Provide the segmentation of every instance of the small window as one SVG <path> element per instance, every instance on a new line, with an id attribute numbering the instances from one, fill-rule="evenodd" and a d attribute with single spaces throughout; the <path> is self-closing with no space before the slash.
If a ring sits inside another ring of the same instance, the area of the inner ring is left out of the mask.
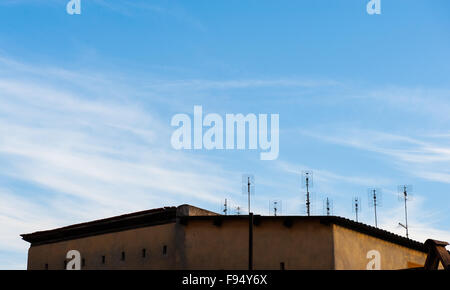
<path id="1" fill-rule="evenodd" d="M 144 249 L 146 248 L 142 249 L 142 258 L 145 258 L 146 256 L 146 249 Z"/>
<path id="2" fill-rule="evenodd" d="M 121 255 L 121 260 L 124 261 L 125 261 L 125 252 L 122 252 Z"/>
<path id="3" fill-rule="evenodd" d="M 282 262 L 280 264 L 280 270 L 285 270 L 285 264 L 286 263 Z"/>
<path id="4" fill-rule="evenodd" d="M 48 270 L 49 269 L 49 265 L 47 264 L 45 264 L 45 270 Z"/>
<path id="5" fill-rule="evenodd" d="M 106 257 L 104 256 L 102 256 L 102 264 L 105 264 L 106 260 Z"/>
<path id="6" fill-rule="evenodd" d="M 165 244 L 163 247 L 163 255 L 167 255 L 167 247 Z"/>

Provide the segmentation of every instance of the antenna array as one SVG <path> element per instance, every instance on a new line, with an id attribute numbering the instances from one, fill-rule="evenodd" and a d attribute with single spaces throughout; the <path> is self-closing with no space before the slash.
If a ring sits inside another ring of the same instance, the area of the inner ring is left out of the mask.
<path id="1" fill-rule="evenodd" d="M 251 195 L 255 195 L 255 179 L 253 175 L 249 174 L 242 174 L 242 193 L 248 196 L 249 233 L 249 269 L 253 268 L 252 267 L 253 213 L 251 211 Z M 398 187 L 399 199 L 404 203 L 405 215 L 405 224 L 400 223 L 398 224 L 406 230 L 406 237 L 409 238 L 408 214 L 407 209 L 407 202 L 412 199 L 412 185 L 402 185 Z M 309 170 L 304 170 L 302 173 L 302 187 L 306 189 L 306 214 L 310 217 L 312 206 L 311 202 L 312 198 L 312 194 L 309 189 L 313 187 L 313 172 Z M 369 207 L 373 207 L 374 211 L 374 217 L 375 227 L 378 227 L 378 219 L 377 208 L 382 206 L 382 191 L 378 188 L 368 188 L 368 201 Z M 352 207 L 356 222 L 359 222 L 359 216 L 362 211 L 362 207 L 361 198 L 356 196 L 352 198 Z M 276 216 L 282 213 L 282 200 L 271 200 L 269 203 L 269 209 L 270 215 Z M 329 216 L 334 214 L 333 209 L 333 200 L 327 197 L 323 201 L 323 214 Z M 223 215 L 227 215 L 229 210 L 230 209 L 226 198 L 222 208 Z M 234 210 L 237 215 L 241 215 L 243 209 L 239 206 L 235 206 Z"/>

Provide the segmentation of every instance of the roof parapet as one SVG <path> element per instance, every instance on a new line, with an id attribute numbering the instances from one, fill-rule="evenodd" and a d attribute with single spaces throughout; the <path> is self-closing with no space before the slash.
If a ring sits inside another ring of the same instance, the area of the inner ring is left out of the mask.
<path id="1" fill-rule="evenodd" d="M 201 208 L 186 204 L 185 204 L 178 206 L 176 212 L 177 217 L 194 216 L 216 216 L 220 215 L 220 214 L 210 211 Z"/>

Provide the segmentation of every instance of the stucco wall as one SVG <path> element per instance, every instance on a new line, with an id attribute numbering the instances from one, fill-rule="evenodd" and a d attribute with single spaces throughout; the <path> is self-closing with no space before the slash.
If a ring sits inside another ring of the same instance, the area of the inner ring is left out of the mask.
<path id="1" fill-rule="evenodd" d="M 371 259 L 367 258 L 367 253 L 372 250 L 377 250 L 380 254 L 380 265 L 382 270 L 404 269 L 416 265 L 424 265 L 426 257 L 426 253 L 414 250 L 389 242 L 341 227 L 333 224 L 335 263 L 335 269 L 358 270 L 365 270 L 368 263 Z"/>
<path id="2" fill-rule="evenodd" d="M 158 225 L 43 245 L 33 246 L 29 249 L 28 269 L 44 269 L 47 263 L 49 269 L 64 269 L 65 254 L 70 250 L 78 250 L 85 260 L 84 269 L 248 269 L 248 219 L 225 219 L 220 226 L 214 225 L 212 219 L 203 220 L 189 219 L 186 225 L 177 223 Z M 318 219 L 302 220 L 295 220 L 291 227 L 283 226 L 283 219 L 262 219 L 260 224 L 254 226 L 254 270 L 280 269 L 280 263 L 284 263 L 285 269 L 366 269 L 368 261 L 367 252 L 371 250 L 379 251 L 381 260 L 381 269 L 403 269 L 411 266 L 424 265 L 426 254 L 351 230 L 340 226 L 321 224 Z M 163 255 L 163 245 L 167 245 L 167 254 Z M 146 258 L 142 257 L 142 249 L 146 249 Z M 121 252 L 125 252 L 125 261 L 121 260 Z M 102 256 L 105 256 L 105 264 L 102 263 Z"/>
<path id="3" fill-rule="evenodd" d="M 170 224 L 158 225 L 150 227 L 135 229 L 83 238 L 73 240 L 35 246 L 30 247 L 28 258 L 28 270 L 45 269 L 45 264 L 48 264 L 48 269 L 53 270 L 64 269 L 64 262 L 66 254 L 69 250 L 78 250 L 85 261 L 84 269 L 173 269 L 175 266 L 176 255 L 175 238 L 175 222 Z M 163 256 L 163 246 L 167 245 L 167 254 Z M 142 249 L 146 249 L 146 257 L 142 258 Z M 125 261 L 121 260 L 122 252 L 125 252 Z M 105 256 L 105 264 L 102 264 L 102 256 Z"/>
<path id="4" fill-rule="evenodd" d="M 254 270 L 280 269 L 280 263 L 284 263 L 286 269 L 333 269 L 333 247 L 331 227 L 321 224 L 317 221 L 296 221 L 290 228 L 283 226 L 283 220 L 277 220 L 263 221 L 258 225 L 254 227 Z M 248 220 L 227 220 L 220 226 L 216 226 L 210 221 L 190 221 L 185 228 L 185 242 L 186 268 L 191 269 L 248 269 Z"/>

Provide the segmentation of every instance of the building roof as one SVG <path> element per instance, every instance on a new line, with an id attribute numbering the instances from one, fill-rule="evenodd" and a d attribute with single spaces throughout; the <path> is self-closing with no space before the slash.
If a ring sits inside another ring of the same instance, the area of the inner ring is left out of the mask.
<path id="1" fill-rule="evenodd" d="M 174 223 L 178 220 L 181 224 L 188 224 L 190 220 L 211 220 L 215 225 L 219 225 L 228 220 L 248 219 L 247 215 L 222 215 L 196 207 L 188 205 L 183 205 L 176 207 L 166 207 L 137 212 L 93 221 L 50 230 L 21 235 L 24 240 L 31 243 L 31 246 L 75 239 L 84 237 L 150 226 L 170 223 Z M 323 224 L 334 224 L 340 226 L 371 236 L 423 252 L 427 252 L 427 249 L 423 243 L 406 238 L 387 231 L 345 218 L 336 216 L 266 216 L 254 215 L 254 223 L 256 227 L 265 220 L 278 220 L 288 227 L 292 226 L 295 222 L 307 220 L 316 220 Z"/>
<path id="2" fill-rule="evenodd" d="M 84 237 L 112 232 L 122 231 L 128 229 L 167 223 L 175 221 L 176 214 L 176 207 L 162 207 L 164 208 L 159 208 L 127 214 L 104 219 L 97 220 L 45 231 L 41 231 L 28 234 L 21 234 L 22 238 L 33 245 L 43 244 Z"/>

